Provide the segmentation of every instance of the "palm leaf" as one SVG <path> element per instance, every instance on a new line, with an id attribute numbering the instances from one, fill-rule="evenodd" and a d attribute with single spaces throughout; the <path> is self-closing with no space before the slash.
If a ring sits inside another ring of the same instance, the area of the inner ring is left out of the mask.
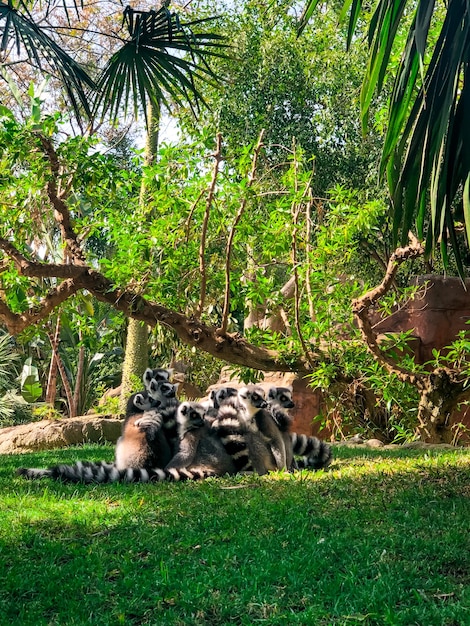
<path id="1" fill-rule="evenodd" d="M 425 65 L 425 54 L 428 44 L 431 24 L 439 5 L 435 0 L 418 0 L 414 7 L 414 15 L 394 83 L 389 112 L 389 120 L 380 167 L 381 176 L 386 174 L 393 205 L 393 231 L 396 242 L 406 243 L 409 228 L 416 228 L 420 236 L 426 239 L 426 252 L 430 253 L 439 241 L 444 260 L 447 260 L 447 243 L 451 245 L 456 255 L 459 271 L 464 271 L 459 256 L 453 215 L 456 207 L 460 207 L 465 223 L 467 238 L 470 242 L 470 83 L 470 0 L 448 0 L 446 12 L 429 62 Z M 377 0 L 368 31 L 370 53 L 361 93 L 361 117 L 365 128 L 374 94 L 382 89 L 394 44 L 409 3 L 404 0 Z M 349 14 L 348 45 L 352 39 L 362 5 L 360 0 L 343 0 L 341 18 Z M 307 0 L 299 32 L 318 4 L 315 0 Z"/>
<path id="2" fill-rule="evenodd" d="M 14 46 L 19 57 L 22 50 L 26 52 L 29 61 L 39 69 L 59 76 L 62 82 L 68 99 L 75 113 L 79 118 L 84 111 L 87 116 L 91 116 L 91 108 L 89 104 L 88 91 L 96 88 L 95 83 L 82 66 L 69 55 L 39 26 L 28 16 L 22 14 L 10 4 L 6 4 L 0 1 L 0 52 L 5 52 L 10 46 Z"/>
<path id="3" fill-rule="evenodd" d="M 216 82 L 217 77 L 208 64 L 208 59 L 215 57 L 224 57 L 222 50 L 227 47 L 222 36 L 210 33 L 194 33 L 192 28 L 208 20 L 198 20 L 184 25 L 180 24 L 178 17 L 163 7 L 158 11 L 138 12 L 128 7 L 124 13 L 124 23 L 129 33 L 129 38 L 107 63 L 98 81 L 100 94 L 96 102 L 96 110 L 101 108 L 103 115 L 108 112 L 114 120 L 122 111 L 126 114 L 131 104 L 135 117 L 141 108 L 146 116 L 148 101 L 158 107 L 162 102 L 168 104 L 169 97 L 179 103 L 188 101 L 195 111 L 205 101 L 197 87 L 197 81 Z"/>

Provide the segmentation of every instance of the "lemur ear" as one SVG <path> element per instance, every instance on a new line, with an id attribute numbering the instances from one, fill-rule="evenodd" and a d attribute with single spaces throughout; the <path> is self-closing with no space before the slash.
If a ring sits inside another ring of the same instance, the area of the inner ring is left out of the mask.
<path id="1" fill-rule="evenodd" d="M 189 410 L 189 406 L 188 405 L 183 403 L 180 407 L 180 411 L 183 416 L 185 416 L 187 415 Z"/>
<path id="2" fill-rule="evenodd" d="M 149 368 L 147 368 L 144 373 L 143 376 L 143 381 L 146 386 L 149 384 L 152 379 L 152 370 Z"/>
<path id="3" fill-rule="evenodd" d="M 268 398 L 271 399 L 275 398 L 276 396 L 276 389 L 273 387 L 271 387 L 268 392 Z"/>

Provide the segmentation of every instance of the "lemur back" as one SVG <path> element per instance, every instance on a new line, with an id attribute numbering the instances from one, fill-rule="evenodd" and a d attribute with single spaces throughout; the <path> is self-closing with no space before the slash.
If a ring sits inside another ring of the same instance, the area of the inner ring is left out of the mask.
<path id="1" fill-rule="evenodd" d="M 221 440 L 227 452 L 232 458 L 238 471 L 254 470 L 261 475 L 269 471 L 285 467 L 285 455 L 282 438 L 270 415 L 265 411 L 266 403 L 263 390 L 259 387 L 249 386 L 239 390 L 236 398 L 230 397 L 225 400 L 220 407 L 218 415 L 212 426 Z"/>
<path id="2" fill-rule="evenodd" d="M 218 414 L 221 406 L 232 398 L 236 398 L 238 392 L 236 388 L 226 386 L 211 390 L 207 404 L 205 420 L 210 423 L 214 421 Z"/>

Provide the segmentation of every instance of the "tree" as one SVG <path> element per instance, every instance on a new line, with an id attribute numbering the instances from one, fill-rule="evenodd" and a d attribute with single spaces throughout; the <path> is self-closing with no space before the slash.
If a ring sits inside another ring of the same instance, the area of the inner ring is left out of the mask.
<path id="1" fill-rule="evenodd" d="M 133 376 L 141 379 L 145 370 L 148 366 L 148 334 L 147 325 L 131 317 L 128 322 L 125 358 L 123 365 L 123 370 L 120 399 L 120 406 L 121 412 L 125 412 L 129 395 L 133 392 Z M 147 115 L 148 124 L 147 131 L 144 163 L 144 167 L 151 165 L 157 155 L 161 104 L 157 108 L 155 103 L 150 103 L 148 108 Z M 145 179 L 142 179 L 139 198 L 139 203 L 142 207 L 147 199 Z"/>
<path id="2" fill-rule="evenodd" d="M 49 71 L 58 71 L 67 95 L 79 120 L 84 114 L 92 120 L 101 107 L 103 115 L 109 110 L 112 118 L 116 120 L 122 113 L 126 113 L 131 98 L 135 117 L 143 109 L 147 124 L 147 165 L 153 157 L 161 105 L 166 102 L 169 94 L 177 103 L 183 98 L 193 108 L 199 105 L 200 96 L 196 82 L 215 77 L 205 59 L 216 54 L 216 50 L 222 48 L 221 37 L 207 33 L 202 35 L 192 31 L 190 25 L 182 26 L 176 14 L 169 11 L 165 4 L 158 10 L 140 11 L 127 6 L 123 13 L 123 19 L 128 31 L 128 37 L 107 62 L 96 82 L 84 70 L 46 31 L 53 26 L 47 12 L 41 12 L 44 23 L 40 26 L 34 22 L 26 4 L 20 0 L 17 7 L 0 3 L 0 19 L 4 18 L 1 48 L 6 59 L 14 57 L 8 49 L 9 38 L 16 40 L 18 52 L 22 41 L 29 61 L 37 61 L 41 70 L 41 55 L 47 60 Z M 129 393 L 131 375 L 141 375 L 147 363 L 146 334 L 145 325 L 131 319 L 129 326 L 128 347 L 123 373 L 123 398 Z M 86 88 L 96 89 L 97 95 L 94 102 L 90 102 Z M 3 61 L 3 76 L 8 78 L 5 68 L 7 64 Z M 143 185 L 140 196 L 144 202 L 145 190 Z M 186 58 L 179 53 L 190 52 L 191 56 Z M 18 8 L 27 11 L 27 15 L 19 14 Z M 158 114 L 148 117 L 147 110 Z M 69 27 L 70 18 L 64 6 Z M 176 50 L 177 54 L 170 54 L 170 50 Z"/>
<path id="3" fill-rule="evenodd" d="M 425 241 L 426 256 L 439 244 L 444 260 L 447 260 L 447 243 L 451 244 L 456 255 L 461 275 L 464 271 L 459 248 L 458 224 L 464 221 L 466 232 L 466 246 L 470 240 L 470 161 L 466 147 L 470 138 L 468 107 L 470 92 L 469 64 L 470 58 L 470 8 L 466 0 L 449 0 L 445 9 L 433 0 L 378 0 L 369 18 L 370 5 L 359 0 L 345 0 L 341 12 L 342 18 L 349 12 L 348 45 L 352 45 L 359 16 L 365 16 L 368 22 L 369 61 L 361 93 L 361 111 L 363 126 L 365 130 L 373 95 L 382 89 L 392 56 L 399 50 L 401 54 L 389 108 L 388 123 L 380 169 L 382 176 L 386 175 L 392 200 L 394 237 L 396 242 L 407 245 L 409 231 L 414 230 L 420 239 Z M 300 33 L 313 16 L 320 0 L 308 0 L 299 27 Z M 408 26 L 404 47 L 401 43 L 402 30 Z"/>
<path id="4" fill-rule="evenodd" d="M 142 111 L 145 117 L 148 101 L 157 105 L 168 102 L 168 95 L 177 102 L 190 99 L 195 109 L 201 104 L 197 82 L 216 78 L 206 61 L 220 54 L 225 45 L 219 35 L 193 31 L 202 24 L 200 20 L 183 22 L 175 12 L 170 12 L 165 2 L 158 10 L 151 8 L 140 10 L 128 6 L 122 13 L 122 26 L 113 23 L 114 7 L 109 2 L 110 19 L 104 22 L 103 30 L 96 32 L 90 22 L 95 17 L 75 3 L 75 14 L 54 0 L 44 3 L 19 0 L 7 3 L 0 2 L 1 75 L 17 93 L 18 74 L 17 67 L 26 64 L 58 78 L 69 104 L 78 120 L 82 120 L 84 116 L 93 122 L 100 109 L 103 117 L 108 111 L 114 120 L 126 113 L 131 103 L 135 115 Z M 90 62 L 93 53 L 92 67 L 97 75 L 94 79 L 89 72 L 69 54 L 77 32 L 87 34 L 84 61 Z M 103 56 L 101 49 L 105 47 L 111 54 Z M 122 36 L 121 31 L 125 28 L 128 35 Z"/>
<path id="5" fill-rule="evenodd" d="M 301 38 L 297 37 L 295 17 L 286 11 L 286 4 L 282 1 L 271 4 L 268 12 L 257 0 L 251 0 L 225 8 L 222 22 L 216 25 L 220 33 L 231 32 L 232 56 L 214 60 L 213 69 L 225 79 L 228 88 L 218 90 L 208 83 L 200 87 L 210 108 L 202 110 L 197 121 L 180 107 L 175 111 L 185 132 L 195 136 L 205 133 L 212 137 L 218 132 L 223 134 L 225 154 L 238 153 L 243 146 L 255 142 L 261 128 L 265 128 L 265 143 L 269 148 L 262 154 L 263 177 L 270 171 L 275 179 L 285 166 L 285 147 L 290 148 L 294 137 L 297 146 L 302 148 L 306 158 L 314 159 L 315 175 L 312 180 L 313 195 L 324 198 L 331 187 L 338 184 L 369 192 L 376 184 L 382 137 L 378 129 L 362 136 L 359 115 L 359 96 L 366 51 L 358 46 L 348 55 L 344 54 L 344 34 L 338 30 L 336 15 L 333 10 L 323 12 L 321 27 L 308 28 Z M 216 1 L 208 10 L 215 13 L 217 6 Z"/>

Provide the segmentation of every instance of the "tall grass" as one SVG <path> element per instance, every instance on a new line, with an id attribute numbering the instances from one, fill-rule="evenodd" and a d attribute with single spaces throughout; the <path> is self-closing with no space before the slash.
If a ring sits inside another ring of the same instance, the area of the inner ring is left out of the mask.
<path id="1" fill-rule="evenodd" d="M 249 476 L 207 480 L 199 483 L 85 485 L 66 485 L 51 481 L 29 482 L 13 476 L 16 466 L 39 466 L 82 459 L 112 458 L 111 447 L 88 446 L 68 450 L 1 458 L 0 475 L 0 623 L 25 626 L 118 625 L 192 626 L 233 624 L 304 625 L 327 626 L 375 625 L 464 626 L 470 623 L 470 451 L 444 450 L 428 452 L 336 449 L 336 461 L 328 472 L 276 473 L 266 477 Z"/>

